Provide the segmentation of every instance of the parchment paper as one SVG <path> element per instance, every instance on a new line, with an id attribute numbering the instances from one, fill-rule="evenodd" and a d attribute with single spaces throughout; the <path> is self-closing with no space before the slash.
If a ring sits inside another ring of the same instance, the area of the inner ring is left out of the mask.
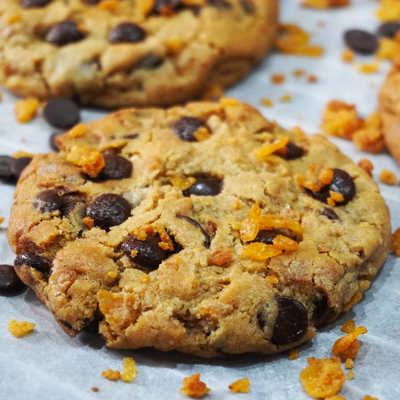
<path id="1" fill-rule="evenodd" d="M 351 310 L 343 314 L 333 323 L 319 329 L 317 337 L 298 348 L 300 358 L 289 362 L 287 353 L 268 357 L 241 355 L 228 359 L 206 360 L 173 352 L 165 353 L 155 350 L 123 351 L 107 349 L 97 337 L 84 333 L 73 339 L 62 332 L 49 313 L 30 290 L 17 297 L 0 297 L 0 399 L 47 400 L 70 399 L 78 400 L 99 399 L 186 399 L 179 391 L 184 377 L 197 372 L 201 372 L 201 378 L 212 389 L 206 399 L 242 399 L 295 400 L 310 399 L 301 386 L 298 374 L 307 366 L 307 357 L 329 358 L 334 341 L 343 335 L 339 328 L 349 319 L 354 319 L 357 325 L 364 325 L 370 331 L 361 337 L 362 346 L 354 367 L 355 379 L 346 381 L 340 392 L 347 400 L 360 400 L 367 394 L 382 400 L 400 400 L 400 288 L 400 259 L 389 255 L 385 265 L 360 303 Z M 377 92 L 389 67 L 389 63 L 383 63 L 379 72 L 371 75 L 362 75 L 339 59 L 343 50 L 342 34 L 346 29 L 358 27 L 374 31 L 380 23 L 373 15 L 379 3 L 374 0 L 352 0 L 352 5 L 345 9 L 320 11 L 300 8 L 298 1 L 282 0 L 282 21 L 298 24 L 313 34 L 313 42 L 325 46 L 325 56 L 319 59 L 314 59 L 271 54 L 242 82 L 229 90 L 226 94 L 258 107 L 267 118 L 275 119 L 287 129 L 299 124 L 307 133 L 318 133 L 322 109 L 329 100 L 338 99 L 356 104 L 363 117 L 375 110 Z M 27 124 L 17 124 L 13 112 L 16 98 L 3 90 L 3 99 L 0 103 L 0 154 L 11 154 L 19 150 L 31 152 L 49 152 L 48 137 L 53 131 L 40 117 Z M 388 154 L 371 155 L 357 151 L 351 142 L 334 139 L 341 150 L 356 162 L 361 158 L 368 157 L 373 163 L 375 181 L 384 167 L 400 176 L 400 168 Z M 0 263 L 13 263 L 14 256 L 6 240 L 6 232 L 14 186 L 1 184 L 0 215 L 6 218 L 0 229 Z M 112 382 L 101 377 L 101 372 L 109 368 L 122 370 L 122 359 L 127 356 L 133 357 L 138 365 L 139 373 L 134 383 Z M 400 187 L 378 184 L 391 210 L 393 230 L 400 226 Z M 9 318 L 34 322 L 36 326 L 34 333 L 22 339 L 14 338 L 6 329 Z M 251 380 L 251 391 L 247 394 L 234 394 L 229 392 L 228 385 L 243 376 Z M 305 78 L 295 78 L 292 73 L 294 69 L 302 69 L 319 77 L 316 84 L 307 83 Z M 84 122 L 102 117 L 106 113 L 86 108 L 82 114 Z M 272 73 L 284 73 L 287 77 L 286 82 L 279 86 L 272 85 L 269 80 Z M 259 103 L 264 96 L 274 101 L 274 107 L 266 108 Z M 279 97 L 287 93 L 294 97 L 291 103 L 278 102 Z M 99 392 L 92 392 L 91 387 L 99 387 Z"/>

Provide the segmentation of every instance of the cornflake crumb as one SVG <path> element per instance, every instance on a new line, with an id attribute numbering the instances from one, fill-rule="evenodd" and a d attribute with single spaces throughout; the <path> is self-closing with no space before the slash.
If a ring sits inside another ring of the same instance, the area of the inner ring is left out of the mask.
<path id="1" fill-rule="evenodd" d="M 345 367 L 347 369 L 349 369 L 353 368 L 355 364 L 354 360 L 353 360 L 349 358 L 347 360 L 346 358 Z"/>
<path id="2" fill-rule="evenodd" d="M 355 63 L 353 64 L 354 68 L 360 72 L 366 74 L 370 74 L 378 71 L 380 67 L 380 65 L 379 61 L 374 61 L 376 62 L 363 64 Z"/>
<path id="3" fill-rule="evenodd" d="M 23 123 L 29 122 L 32 118 L 33 119 L 36 114 L 38 108 L 39 102 L 37 99 L 33 98 L 25 98 L 27 99 L 22 99 L 16 102 L 15 107 L 15 112 L 18 122 Z"/>
<path id="4" fill-rule="evenodd" d="M 341 58 L 343 62 L 349 63 L 353 61 L 354 59 L 354 54 L 350 49 L 346 48 L 342 54 Z"/>
<path id="5" fill-rule="evenodd" d="M 69 135 L 74 138 L 83 136 L 85 132 L 85 128 L 83 123 L 80 123 L 75 126 L 69 131 Z"/>
<path id="6" fill-rule="evenodd" d="M 115 371 L 111 369 L 109 369 L 107 370 L 102 372 L 102 376 L 110 380 L 115 381 L 119 379 L 121 374 L 120 373 L 118 370 Z"/>
<path id="7" fill-rule="evenodd" d="M 267 107 L 271 107 L 273 106 L 273 102 L 269 99 L 268 98 L 264 98 L 260 100 L 261 104 L 262 104 Z"/>
<path id="8" fill-rule="evenodd" d="M 342 331 L 346 333 L 351 333 L 356 327 L 354 320 L 349 320 L 342 326 L 341 331 Z"/>
<path id="9" fill-rule="evenodd" d="M 138 370 L 135 361 L 131 358 L 127 357 L 123 359 L 123 373 L 121 374 L 121 378 L 125 383 L 131 382 L 134 380 L 137 374 Z"/>
<path id="10" fill-rule="evenodd" d="M 312 75 L 309 75 L 308 78 L 308 82 L 310 83 L 314 83 L 318 81 L 316 80 L 318 80 L 316 76 Z"/>
<path id="11" fill-rule="evenodd" d="M 368 332 L 366 328 L 362 326 L 356 328 L 351 332 L 343 337 L 342 337 L 335 341 L 332 349 L 332 353 L 336 356 L 340 354 L 343 359 L 353 359 L 357 357 L 360 346 L 357 340 L 357 337 L 362 334 L 364 334 Z"/>
<path id="12" fill-rule="evenodd" d="M 376 16 L 381 20 L 385 22 L 389 22 L 400 19 L 400 2 L 399 2 L 395 0 L 382 0 L 381 2 L 381 6 L 376 12 Z"/>
<path id="13" fill-rule="evenodd" d="M 354 379 L 355 375 L 353 371 L 351 370 L 349 371 L 348 372 L 347 379 L 350 380 Z"/>
<path id="14" fill-rule="evenodd" d="M 185 395 L 186 395 L 197 399 L 203 396 L 209 392 L 210 390 L 206 385 L 204 382 L 200 381 L 200 373 L 196 373 L 196 374 L 190 376 L 183 379 L 183 387 L 179 391 Z"/>
<path id="15" fill-rule="evenodd" d="M 293 71 L 293 75 L 297 77 L 300 77 L 304 76 L 305 73 L 304 70 L 297 69 Z"/>
<path id="16" fill-rule="evenodd" d="M 373 397 L 369 395 L 365 395 L 367 396 L 363 396 L 365 397 L 362 399 L 360 400 L 380 400 L 377 398 Z"/>
<path id="17" fill-rule="evenodd" d="M 289 360 L 294 360 L 299 358 L 300 356 L 297 350 L 293 349 L 289 351 Z"/>
<path id="18" fill-rule="evenodd" d="M 333 357 L 329 359 L 316 359 L 313 357 L 307 359 L 309 366 L 304 369 L 300 374 L 300 378 L 303 386 L 307 393 L 314 397 L 320 398 L 324 398 L 335 395 L 341 388 L 345 381 L 345 376 L 340 366 L 340 358 L 336 357 Z"/>
<path id="19" fill-rule="evenodd" d="M 339 8 L 346 7 L 350 4 L 350 0 L 305 0 L 302 4 L 301 2 L 302 7 L 314 8 L 319 9 L 324 9 Z"/>
<path id="20" fill-rule="evenodd" d="M 346 400 L 345 397 L 344 397 L 340 395 L 334 395 L 332 396 L 326 397 L 325 400 Z"/>
<path id="21" fill-rule="evenodd" d="M 88 175 L 93 178 L 97 176 L 105 164 L 104 158 L 102 154 L 98 150 L 88 146 L 84 145 L 77 146 L 73 146 L 71 150 L 67 156 L 67 161 L 82 167 L 82 171 Z"/>
<path id="22" fill-rule="evenodd" d="M 378 50 L 374 55 L 376 59 L 381 60 L 386 59 L 390 60 L 394 60 L 398 55 L 400 52 L 400 43 L 398 43 L 398 39 L 397 34 L 395 40 L 388 38 L 381 38 L 379 41 L 379 46 Z"/>
<path id="23" fill-rule="evenodd" d="M 391 249 L 394 254 L 398 257 L 400 257 L 400 228 L 397 228 L 395 232 L 392 235 Z"/>
<path id="24" fill-rule="evenodd" d="M 281 74 L 273 74 L 270 79 L 273 84 L 277 85 L 282 84 L 285 80 L 286 79 L 285 75 Z"/>
<path id="25" fill-rule="evenodd" d="M 232 254 L 232 249 L 228 249 L 224 250 L 217 250 L 214 252 L 209 260 L 210 264 L 216 265 L 220 266 L 230 262 Z"/>
<path id="26" fill-rule="evenodd" d="M 102 0 L 98 5 L 97 3 L 97 7 L 102 10 L 111 10 L 117 8 L 118 4 L 119 6 L 119 1 L 115 0 Z"/>
<path id="27" fill-rule="evenodd" d="M 236 381 L 230 385 L 229 384 L 229 388 L 232 392 L 243 393 L 248 393 L 250 390 L 250 382 L 248 378 L 244 378 Z"/>
<path id="28" fill-rule="evenodd" d="M 34 154 L 23 151 L 18 151 L 12 155 L 12 157 L 17 159 L 25 157 L 33 158 L 34 156 Z"/>
<path id="29" fill-rule="evenodd" d="M 358 166 L 361 168 L 371 177 L 372 177 L 373 165 L 371 161 L 367 159 L 364 158 L 360 160 L 359 159 Z"/>
<path id="30" fill-rule="evenodd" d="M 239 100 L 232 98 L 222 97 L 219 101 L 219 103 L 223 106 L 235 106 L 239 104 Z"/>
<path id="31" fill-rule="evenodd" d="M 3 217 L 1 217 L 0 220 L 0 225 L 4 222 L 5 218 Z"/>
<path id="32" fill-rule="evenodd" d="M 100 390 L 96 387 L 92 387 L 91 389 L 93 392 L 97 392 Z"/>
<path id="33" fill-rule="evenodd" d="M 385 169 L 384 168 L 379 176 L 380 181 L 384 183 L 389 185 L 393 185 L 396 183 L 397 179 L 395 174 Z"/>
<path id="34" fill-rule="evenodd" d="M 273 285 L 278 283 L 279 282 L 279 278 L 276 276 L 274 275 L 270 275 L 266 277 L 266 279 L 269 283 Z"/>
<path id="35" fill-rule="evenodd" d="M 18 337 L 22 337 L 29 332 L 35 327 L 35 324 L 24 321 L 20 322 L 13 319 L 10 319 L 8 325 L 8 329 L 14 336 Z"/>
<path id="36" fill-rule="evenodd" d="M 284 94 L 284 95 L 280 97 L 280 101 L 283 102 L 290 102 L 292 99 L 292 95 L 288 94 Z"/>

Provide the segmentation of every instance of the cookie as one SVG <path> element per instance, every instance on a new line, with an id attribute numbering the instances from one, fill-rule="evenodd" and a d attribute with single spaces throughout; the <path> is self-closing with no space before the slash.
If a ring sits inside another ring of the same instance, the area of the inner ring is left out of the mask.
<path id="1" fill-rule="evenodd" d="M 313 337 L 318 324 L 331 321 L 366 289 L 386 258 L 390 243 L 390 224 L 388 208 L 371 178 L 321 135 L 308 136 L 287 131 L 267 120 L 254 108 L 231 99 L 193 104 L 167 109 L 126 109 L 68 132 L 54 139 L 61 152 L 37 155 L 23 172 L 17 186 L 8 232 L 10 244 L 17 255 L 14 266 L 20 278 L 33 289 L 65 331 L 72 336 L 84 329 L 97 330 L 110 347 L 132 349 L 151 346 L 165 351 L 174 349 L 204 357 L 213 357 L 247 352 L 274 353 L 288 349 Z"/>
<path id="2" fill-rule="evenodd" d="M 75 97 L 83 103 L 106 107 L 137 106 L 168 106 L 201 97 L 209 87 L 219 86 L 226 87 L 243 78 L 271 47 L 278 27 L 278 0 L 270 0 L 59 0 L 2 0 L 0 6 L 0 83 L 10 91 L 22 96 L 33 96 L 43 100 L 53 97 Z"/>

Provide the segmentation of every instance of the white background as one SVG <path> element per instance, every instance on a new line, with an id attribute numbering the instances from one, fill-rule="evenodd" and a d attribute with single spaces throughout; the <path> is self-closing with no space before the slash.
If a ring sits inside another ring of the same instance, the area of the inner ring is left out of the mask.
<path id="1" fill-rule="evenodd" d="M 340 392 L 348 400 L 360 400 L 367 394 L 382 400 L 400 400 L 399 374 L 400 370 L 400 261 L 390 254 L 383 268 L 360 303 L 351 310 L 343 314 L 333 323 L 319 329 L 317 337 L 298 348 L 301 358 L 289 362 L 287 353 L 268 357 L 242 355 L 222 360 L 205 360 L 174 352 L 164 353 L 149 349 L 134 351 L 122 351 L 105 348 L 100 339 L 86 333 L 72 339 L 62 332 L 45 307 L 37 300 L 31 290 L 17 297 L 0 297 L 0 399 L 8 400 L 109 399 L 186 399 L 179 391 L 184 377 L 197 372 L 201 372 L 201 378 L 212 389 L 206 399 L 242 399 L 295 400 L 310 399 L 301 386 L 299 374 L 307 365 L 307 357 L 329 358 L 334 341 L 343 335 L 339 328 L 349 319 L 354 319 L 357 325 L 363 325 L 370 331 L 361 337 L 362 346 L 354 367 L 355 379 L 346 382 Z M 299 124 L 308 134 L 318 132 L 323 108 L 329 100 L 337 99 L 356 104 L 361 116 L 365 117 L 375 110 L 378 90 L 389 67 L 389 63 L 383 63 L 380 72 L 370 75 L 361 74 L 339 59 L 343 50 L 342 34 L 345 30 L 357 27 L 375 31 L 380 22 L 373 15 L 379 3 L 374 0 L 352 0 L 352 5 L 347 9 L 319 11 L 301 8 L 295 0 L 282 0 L 282 21 L 297 23 L 313 35 L 313 43 L 323 45 L 326 55 L 318 59 L 286 56 L 274 53 L 266 57 L 250 76 L 228 91 L 227 95 L 247 102 L 260 109 L 267 118 L 275 119 L 287 129 Z M 10 155 L 20 150 L 36 153 L 49 151 L 48 138 L 53 131 L 40 117 L 27 124 L 17 124 L 13 111 L 16 98 L 3 90 L 3 99 L 0 103 L 0 153 Z M 388 154 L 371 155 L 357 151 L 352 143 L 339 139 L 333 139 L 341 150 L 356 162 L 361 158 L 368 157 L 373 163 L 375 180 L 384 167 L 400 177 L 400 168 Z M 0 228 L 0 263 L 12 264 L 15 257 L 7 244 L 6 233 L 14 186 L 0 184 L 0 216 L 7 218 Z M 127 356 L 133 357 L 138 365 L 139 373 L 134 383 L 112 382 L 101 377 L 101 372 L 109 368 L 122 370 L 122 359 Z M 400 187 L 378 184 L 391 210 L 393 230 L 400 226 L 399 205 Z M 33 322 L 37 325 L 34 333 L 22 339 L 14 338 L 7 330 L 8 318 Z M 234 394 L 229 392 L 228 385 L 234 381 L 247 376 L 251 382 L 251 391 L 247 394 Z M 319 77 L 316 84 L 307 83 L 306 79 L 293 77 L 293 69 L 302 69 Z M 83 123 L 98 118 L 106 113 L 85 109 L 82 113 Z M 283 72 L 287 77 L 285 84 L 277 86 L 270 83 L 270 75 Z M 274 101 L 274 107 L 266 108 L 259 103 L 264 96 Z M 289 92 L 294 99 L 289 103 L 279 103 L 278 98 Z M 93 386 L 100 388 L 96 394 L 90 390 Z M 367 56 L 357 61 L 370 61 Z"/>

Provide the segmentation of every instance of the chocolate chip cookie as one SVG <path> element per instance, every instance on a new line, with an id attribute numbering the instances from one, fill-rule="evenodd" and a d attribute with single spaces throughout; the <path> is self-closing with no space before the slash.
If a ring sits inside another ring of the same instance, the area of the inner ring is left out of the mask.
<path id="1" fill-rule="evenodd" d="M 165 106 L 179 103 L 202 96 L 208 88 L 216 85 L 225 87 L 243 78 L 271 47 L 278 27 L 278 0 L 24 0 L 1 0 L 0 5 L 0 83 L 10 91 L 22 96 L 33 96 L 43 100 L 53 97 L 76 97 L 83 103 L 106 107 L 137 106 Z"/>
<path id="2" fill-rule="evenodd" d="M 173 349 L 205 357 L 248 352 L 273 353 L 288 349 L 313 337 L 318 324 L 331 321 L 365 291 L 387 256 L 390 242 L 390 222 L 387 206 L 371 178 L 321 135 L 308 136 L 288 131 L 267 120 L 254 108 L 231 99 L 222 99 L 218 102 L 190 103 L 184 107 L 162 109 L 122 110 L 56 137 L 59 153 L 37 155 L 23 172 L 17 186 L 9 229 L 9 242 L 16 253 L 15 268 L 21 279 L 34 290 L 64 330 L 72 336 L 84 329 L 97 330 L 110 347 L 132 349 L 151 346 L 165 351 Z"/>

